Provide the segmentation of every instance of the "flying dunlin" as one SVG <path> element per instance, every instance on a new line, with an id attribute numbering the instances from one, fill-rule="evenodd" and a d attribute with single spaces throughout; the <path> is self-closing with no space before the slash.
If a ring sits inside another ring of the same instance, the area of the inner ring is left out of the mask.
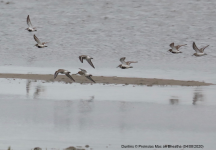
<path id="1" fill-rule="evenodd" d="M 129 65 L 132 63 L 136 63 L 139 61 L 129 61 L 125 62 L 126 57 L 122 57 L 121 59 L 120 57 L 120 62 L 123 63 L 118 66 L 117 65 L 117 69 L 119 67 L 123 69 L 133 68 L 133 67 Z"/>
<path id="2" fill-rule="evenodd" d="M 75 82 L 75 81 L 70 74 L 70 72 L 66 70 L 62 69 L 57 70 L 54 74 L 54 80 L 56 78 L 59 73 L 64 74 L 69 78 Z"/>
<path id="3" fill-rule="evenodd" d="M 83 63 L 83 59 L 84 59 L 94 68 L 95 68 L 92 62 L 91 63 L 91 59 L 93 59 L 93 58 L 87 55 L 83 55 L 79 56 L 80 61 Z"/>
<path id="4" fill-rule="evenodd" d="M 27 22 L 28 28 L 24 29 L 27 30 L 30 32 L 37 31 L 35 27 L 33 27 L 31 22 L 30 19 L 29 14 L 27 17 Z"/>
<path id="5" fill-rule="evenodd" d="M 174 46 L 174 43 L 172 43 L 171 42 L 170 47 L 173 48 L 168 50 L 169 52 L 177 54 L 177 53 L 181 53 L 183 52 L 179 51 L 179 48 L 182 46 L 184 46 L 188 44 Z"/>
<path id="6" fill-rule="evenodd" d="M 38 43 L 34 45 L 37 46 L 39 48 L 48 47 L 44 44 L 47 44 L 49 42 L 45 42 L 41 43 L 39 39 L 34 35 L 35 36 L 33 36 L 35 40 L 35 41 Z"/>
<path id="7" fill-rule="evenodd" d="M 79 74 L 86 77 L 88 79 L 95 83 L 96 83 L 91 77 L 92 75 L 88 73 L 87 72 L 86 70 L 79 68 L 81 71 L 80 71 L 76 74 Z"/>
<path id="8" fill-rule="evenodd" d="M 193 46 L 192 44 L 194 50 L 197 52 L 192 55 L 193 57 L 193 55 L 198 56 L 203 56 L 208 54 L 204 53 L 204 49 L 208 47 L 209 45 L 206 46 L 202 48 L 198 49 L 195 43 L 196 42 L 193 42 Z"/>

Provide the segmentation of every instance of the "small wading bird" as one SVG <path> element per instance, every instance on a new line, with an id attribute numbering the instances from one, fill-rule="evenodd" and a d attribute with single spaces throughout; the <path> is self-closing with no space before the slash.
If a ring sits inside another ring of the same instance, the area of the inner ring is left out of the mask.
<path id="1" fill-rule="evenodd" d="M 83 55 L 79 56 L 80 61 L 83 63 L 83 59 L 84 59 L 94 68 L 95 68 L 92 62 L 91 63 L 91 59 L 94 59 L 91 57 L 86 55 Z"/>
<path id="2" fill-rule="evenodd" d="M 48 47 L 44 44 L 47 44 L 49 42 L 45 42 L 41 43 L 39 39 L 34 35 L 35 36 L 33 36 L 35 40 L 35 41 L 38 43 L 34 45 L 37 46 L 39 48 Z"/>
<path id="3" fill-rule="evenodd" d="M 168 50 L 169 52 L 177 54 L 177 53 L 181 53 L 183 52 L 179 51 L 179 48 L 182 46 L 184 46 L 188 44 L 174 46 L 174 43 L 172 43 L 171 42 L 170 47 L 173 48 Z"/>
<path id="4" fill-rule="evenodd" d="M 92 75 L 88 73 L 87 72 L 86 70 L 79 68 L 81 71 L 80 70 L 77 74 L 84 76 L 88 79 L 95 83 L 96 83 L 91 77 Z"/>
<path id="5" fill-rule="evenodd" d="M 123 63 L 118 66 L 117 65 L 117 69 L 119 67 L 122 69 L 134 68 L 133 67 L 129 65 L 132 63 L 138 63 L 138 61 L 129 61 L 125 62 L 126 57 L 122 57 L 121 59 L 120 57 L 120 62 Z"/>
<path id="6" fill-rule="evenodd" d="M 196 42 L 193 42 L 193 46 L 192 44 L 194 50 L 197 52 L 192 55 L 193 57 L 193 55 L 198 56 L 203 56 L 208 54 L 204 53 L 204 49 L 208 47 L 209 45 L 206 46 L 202 48 L 198 49 L 195 43 Z"/>
<path id="7" fill-rule="evenodd" d="M 28 28 L 24 29 L 27 30 L 30 32 L 37 31 L 35 27 L 32 26 L 29 15 L 27 17 L 27 22 Z"/>
<path id="8" fill-rule="evenodd" d="M 125 69 L 132 68 L 134 67 L 127 65 L 123 64 L 119 64 L 121 65 L 117 66 L 117 68 L 120 67 L 121 69 Z"/>
<path id="9" fill-rule="evenodd" d="M 75 82 L 75 81 L 70 74 L 70 72 L 66 70 L 62 69 L 57 70 L 54 74 L 54 80 L 56 78 L 59 73 L 64 74 L 69 78 Z"/>

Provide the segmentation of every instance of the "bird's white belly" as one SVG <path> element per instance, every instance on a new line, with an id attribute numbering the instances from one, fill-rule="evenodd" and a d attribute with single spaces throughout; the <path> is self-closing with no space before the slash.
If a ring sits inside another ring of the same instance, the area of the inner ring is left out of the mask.
<path id="1" fill-rule="evenodd" d="M 197 56 L 201 56 L 205 55 L 205 53 L 196 53 Z"/>

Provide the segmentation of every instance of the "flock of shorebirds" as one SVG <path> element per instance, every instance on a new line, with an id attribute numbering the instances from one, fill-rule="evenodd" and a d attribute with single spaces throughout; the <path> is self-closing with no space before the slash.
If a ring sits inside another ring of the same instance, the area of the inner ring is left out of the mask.
<path id="1" fill-rule="evenodd" d="M 121 57 L 120 60 L 121 64 L 116 67 L 118 68 L 124 69 L 133 68 L 133 67 L 129 65 L 132 63 L 137 63 L 137 61 L 125 61 L 126 57 Z M 208 47 L 210 45 L 208 45 L 204 47 L 199 49 L 196 45 L 194 41 L 192 45 L 192 46 L 196 53 L 192 54 L 195 56 L 203 56 L 208 54 L 204 53 L 204 49 Z M 72 73 L 64 69 L 58 69 L 54 74 L 54 79 L 58 76 L 59 72 L 60 74 L 64 74 L 69 78 L 75 82 L 75 81 L 71 75 L 69 74 Z M 188 44 L 174 46 L 174 43 L 171 43 L 170 46 L 172 48 L 167 51 L 175 54 L 182 53 L 179 49 L 180 47 L 185 46 Z M 90 74 L 84 69 L 79 68 L 81 71 L 78 72 L 79 75 L 84 76 L 88 79 L 95 83 L 97 83 L 91 78 L 92 74 Z M 95 68 L 91 60 L 93 58 L 87 55 L 80 55 L 79 58 L 82 64 L 84 59 L 94 68 Z M 41 42 L 34 34 L 34 40 L 38 43 L 34 45 L 38 47 L 39 48 L 43 48 L 48 46 L 45 45 L 49 42 Z M 29 31 L 30 32 L 32 32 L 37 31 L 35 27 L 33 27 L 32 23 L 31 23 L 29 15 L 27 17 L 27 22 L 28 28 L 25 29 Z"/>
<path id="2" fill-rule="evenodd" d="M 191 56 L 203 56 L 208 54 L 204 53 L 205 47 L 206 49 L 209 45 L 206 46 L 199 49 L 199 47 L 198 49 L 195 43 L 195 42 L 193 42 L 192 46 L 196 53 L 195 53 Z M 179 53 L 183 53 L 179 50 L 180 47 L 185 46 L 188 44 L 174 46 L 174 43 L 171 43 L 170 45 L 171 49 L 168 50 L 169 52 L 177 54 Z"/>

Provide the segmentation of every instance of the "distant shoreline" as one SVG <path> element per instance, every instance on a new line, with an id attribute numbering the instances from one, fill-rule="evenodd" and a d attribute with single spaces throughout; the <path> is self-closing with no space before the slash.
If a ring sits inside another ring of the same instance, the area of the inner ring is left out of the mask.
<path id="1" fill-rule="evenodd" d="M 180 80 L 166 79 L 146 78 L 125 77 L 120 77 L 112 76 L 114 77 L 98 76 L 92 76 L 92 78 L 97 82 L 95 83 L 108 84 L 121 84 L 144 85 L 150 86 L 157 85 L 168 85 L 187 86 L 206 86 L 213 85 L 215 84 L 196 81 L 188 81 Z M 42 80 L 46 82 L 58 82 L 73 83 L 69 78 L 64 75 L 58 75 L 56 79 L 54 81 L 54 76 L 51 74 L 19 74 L 5 73 L 1 73 L 0 76 L 0 78 L 4 78 L 21 79 L 38 80 Z M 75 80 L 76 82 L 74 83 L 93 83 L 83 76 L 74 75 L 74 73 L 72 76 Z"/>

